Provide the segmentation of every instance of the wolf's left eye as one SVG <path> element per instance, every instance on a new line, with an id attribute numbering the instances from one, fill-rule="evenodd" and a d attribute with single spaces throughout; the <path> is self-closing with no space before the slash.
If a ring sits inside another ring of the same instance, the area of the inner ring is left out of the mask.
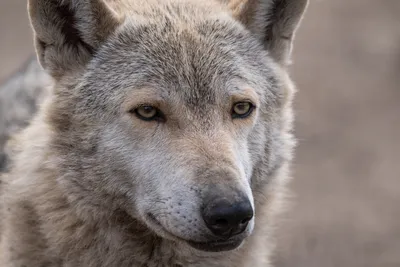
<path id="1" fill-rule="evenodd" d="M 249 116 L 253 111 L 255 107 L 252 103 L 248 102 L 237 102 L 239 103 L 235 103 L 232 109 L 232 118 L 245 118 Z"/>
<path id="2" fill-rule="evenodd" d="M 164 116 L 161 111 L 154 107 L 149 105 L 143 105 L 131 111 L 133 113 L 140 119 L 146 121 L 154 121 L 152 120 L 160 121 L 164 121 Z"/>

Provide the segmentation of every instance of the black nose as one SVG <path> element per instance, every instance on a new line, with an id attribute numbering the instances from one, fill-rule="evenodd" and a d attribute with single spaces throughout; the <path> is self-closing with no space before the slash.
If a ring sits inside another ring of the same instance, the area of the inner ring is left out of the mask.
<path id="1" fill-rule="evenodd" d="M 202 215 L 205 222 L 207 226 L 212 232 L 214 234 L 221 237 L 226 238 L 242 233 L 246 228 L 249 222 L 253 216 L 253 209 L 250 202 L 247 198 L 240 199 L 239 201 L 230 201 L 225 198 L 216 198 L 215 200 L 209 201 L 202 211 Z"/>

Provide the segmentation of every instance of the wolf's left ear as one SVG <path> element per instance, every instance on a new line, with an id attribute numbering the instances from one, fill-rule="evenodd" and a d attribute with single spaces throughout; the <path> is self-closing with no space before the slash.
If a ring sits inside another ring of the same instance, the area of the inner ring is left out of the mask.
<path id="1" fill-rule="evenodd" d="M 96 51 L 115 29 L 120 23 L 116 13 L 102 0 L 28 0 L 28 8 L 31 22 L 34 32 L 35 44 L 39 60 L 41 64 L 54 78 L 58 79 L 68 74 L 79 72 L 88 62 L 92 57 Z"/>
<path id="2" fill-rule="evenodd" d="M 302 18 L 308 3 L 308 0 L 228 0 L 230 8 L 233 12 L 234 17 L 240 21 L 252 32 L 260 39 L 272 56 L 277 62 L 285 66 L 289 64 L 292 47 L 293 38 Z"/>

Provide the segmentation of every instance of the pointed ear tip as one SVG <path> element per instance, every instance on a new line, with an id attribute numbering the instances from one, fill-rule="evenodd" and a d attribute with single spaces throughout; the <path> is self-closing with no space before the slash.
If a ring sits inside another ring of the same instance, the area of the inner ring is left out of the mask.
<path id="1" fill-rule="evenodd" d="M 310 3 L 310 1 L 308 0 L 301 0 L 302 2 L 303 8 L 303 12 L 307 9 Z"/>
<path id="2" fill-rule="evenodd" d="M 27 3 L 27 5 L 28 13 L 32 13 L 30 12 L 35 9 L 35 7 L 39 6 L 37 4 L 38 0 L 28 0 Z"/>
<path id="3" fill-rule="evenodd" d="M 299 13 L 299 14 L 303 14 L 306 10 L 308 7 L 310 1 L 308 0 L 288 0 L 289 4 L 290 4 L 291 1 L 292 3 L 295 8 Z"/>

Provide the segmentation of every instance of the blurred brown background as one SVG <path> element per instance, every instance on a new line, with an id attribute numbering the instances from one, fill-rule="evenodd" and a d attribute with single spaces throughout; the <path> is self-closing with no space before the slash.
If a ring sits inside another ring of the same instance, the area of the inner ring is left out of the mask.
<path id="1" fill-rule="evenodd" d="M 312 0 L 296 40 L 292 72 L 299 89 L 296 102 L 297 116 L 297 133 L 299 144 L 294 170 L 292 208 L 283 218 L 279 227 L 278 252 L 275 260 L 278 267 L 400 267 L 400 0 Z M 31 35 L 25 9 L 26 2 L 22 0 L 0 0 L 0 81 L 12 73 L 33 53 Z"/>

